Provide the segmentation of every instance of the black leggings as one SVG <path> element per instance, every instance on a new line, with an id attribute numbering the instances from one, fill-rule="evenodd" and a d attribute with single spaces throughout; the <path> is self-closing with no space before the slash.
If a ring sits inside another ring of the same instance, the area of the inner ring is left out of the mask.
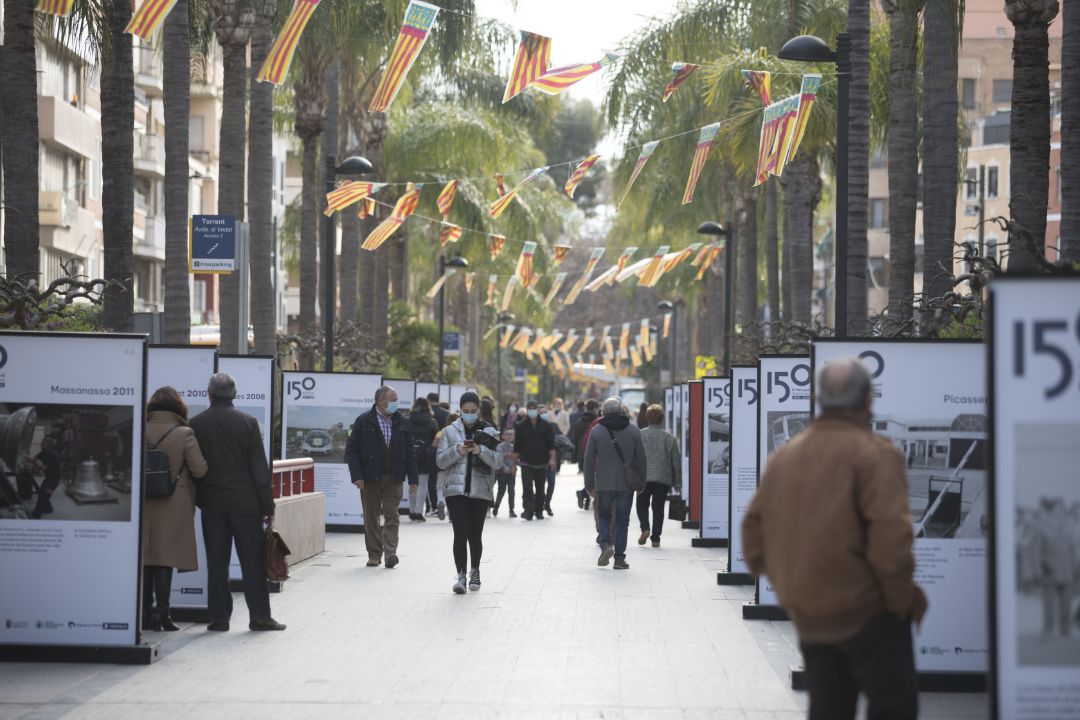
<path id="1" fill-rule="evenodd" d="M 479 568 L 483 548 L 482 543 L 482 534 L 487 512 L 490 506 L 490 501 L 462 496 L 453 496 L 445 498 L 454 532 L 453 555 L 458 572 L 465 572 L 468 568 L 467 555 L 471 555 L 472 569 Z"/>

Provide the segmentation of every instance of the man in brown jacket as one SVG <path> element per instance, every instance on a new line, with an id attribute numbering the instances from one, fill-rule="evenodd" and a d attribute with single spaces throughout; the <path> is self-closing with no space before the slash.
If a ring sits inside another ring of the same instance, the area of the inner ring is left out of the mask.
<path id="1" fill-rule="evenodd" d="M 869 431 L 872 397 L 871 377 L 860 361 L 848 358 L 827 364 L 818 377 L 817 396 L 823 413 L 808 428 L 772 455 L 742 527 L 747 564 L 755 575 L 768 574 L 782 605 L 796 625 L 805 665 L 811 720 L 854 718 L 859 691 L 868 697 L 870 718 L 910 719 L 917 717 L 917 692 L 911 629 L 911 621 L 919 622 L 926 608 L 926 598 L 914 582 L 913 535 L 903 458 L 889 441 Z"/>

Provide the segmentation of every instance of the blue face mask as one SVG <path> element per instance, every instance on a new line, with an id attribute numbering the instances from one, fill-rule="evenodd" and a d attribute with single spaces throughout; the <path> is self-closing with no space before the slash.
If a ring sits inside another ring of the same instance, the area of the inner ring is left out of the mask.
<path id="1" fill-rule="evenodd" d="M 395 414 L 398 410 L 398 403 L 395 401 L 388 402 L 387 411 L 388 414 Z"/>
<path id="2" fill-rule="evenodd" d="M 472 425 L 476 423 L 479 418 L 478 413 L 462 413 L 461 417 L 463 422 L 467 425 Z"/>
<path id="3" fill-rule="evenodd" d="M 529 418 L 534 418 L 538 417 L 538 411 L 535 409 L 530 409 L 526 411 Z"/>
<path id="4" fill-rule="evenodd" d="M 542 420 L 548 421 L 550 418 L 550 414 L 549 412 L 545 412 L 539 415 Z"/>

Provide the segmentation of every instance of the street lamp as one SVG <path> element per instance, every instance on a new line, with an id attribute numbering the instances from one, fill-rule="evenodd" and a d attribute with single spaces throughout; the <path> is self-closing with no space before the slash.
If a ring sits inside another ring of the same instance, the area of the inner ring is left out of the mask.
<path id="1" fill-rule="evenodd" d="M 671 364 L 671 382 L 673 386 L 677 384 L 677 364 L 676 357 L 677 347 L 676 343 L 677 327 L 677 305 L 680 300 L 670 301 L 667 300 L 657 303 L 657 309 L 666 314 L 671 314 L 672 318 L 671 323 L 671 336 L 670 340 Z"/>
<path id="2" fill-rule="evenodd" d="M 333 372 L 334 362 L 334 343 L 336 304 L 336 271 L 335 267 L 336 243 L 336 231 L 334 215 L 324 218 L 324 253 L 323 266 L 325 359 L 324 369 L 329 372 Z M 351 176 L 369 174 L 375 169 L 367 159 L 357 156 L 348 157 L 340 165 L 336 165 L 336 156 L 328 153 L 325 157 L 325 192 L 328 194 L 334 190 L 335 179 L 339 176 Z"/>
<path id="3" fill-rule="evenodd" d="M 505 401 L 502 394 L 502 375 L 501 354 L 502 338 L 496 334 L 496 358 L 497 362 L 496 373 L 497 390 L 496 401 L 496 407 L 502 408 L 501 403 Z M 502 327 L 516 319 L 515 314 L 508 312 L 500 312 L 497 317 L 497 327 Z"/>
<path id="4" fill-rule="evenodd" d="M 847 337 L 848 231 L 849 149 L 848 142 L 850 109 L 851 43 L 848 32 L 840 32 L 837 38 L 837 47 L 834 52 L 821 38 L 808 35 L 798 36 L 785 43 L 778 54 L 779 59 L 813 63 L 832 62 L 836 65 L 838 88 L 837 115 L 835 240 L 834 294 L 834 332 L 837 337 Z"/>
<path id="5" fill-rule="evenodd" d="M 445 346 L 444 342 L 445 312 L 445 283 L 440 288 L 438 294 L 439 370 L 439 384 L 442 385 L 444 381 L 444 356 Z M 439 254 L 439 278 L 446 274 L 446 267 L 457 268 L 468 268 L 469 264 L 467 260 L 461 257 L 456 257 L 446 260 L 445 255 Z M 459 355 L 459 362 L 464 362 L 464 357 Z"/>
<path id="6" fill-rule="evenodd" d="M 730 242 L 725 239 L 724 244 L 725 265 L 724 275 L 725 310 L 724 315 L 724 345 L 725 349 L 724 362 L 725 374 L 730 375 L 731 365 L 734 292 L 733 261 L 733 249 Z M 697 229 L 696 233 L 716 237 L 727 237 L 727 232 L 720 223 L 710 221 L 701 224 Z"/>

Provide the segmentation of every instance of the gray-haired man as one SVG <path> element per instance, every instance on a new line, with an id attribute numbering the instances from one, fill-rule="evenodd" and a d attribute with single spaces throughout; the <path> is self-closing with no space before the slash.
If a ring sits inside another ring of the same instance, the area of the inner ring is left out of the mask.
<path id="1" fill-rule="evenodd" d="M 241 567 L 245 598 L 249 611 L 249 629 L 254 630 L 284 630 L 285 626 L 271 617 L 264 562 L 264 521 L 267 527 L 272 524 L 275 508 L 271 490 L 271 478 L 257 419 L 232 407 L 237 393 L 234 379 L 224 372 L 211 376 L 208 388 L 211 407 L 189 420 L 208 465 L 208 473 L 198 482 L 196 501 L 202 512 L 202 525 L 207 565 L 209 613 L 211 620 L 207 630 L 228 631 L 232 602 L 228 578 L 231 546 L 234 540 Z"/>

